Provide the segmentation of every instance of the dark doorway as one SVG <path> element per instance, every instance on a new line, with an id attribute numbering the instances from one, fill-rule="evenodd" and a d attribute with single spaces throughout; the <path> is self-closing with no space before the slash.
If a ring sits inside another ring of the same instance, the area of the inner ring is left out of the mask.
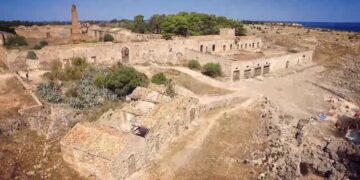
<path id="1" fill-rule="evenodd" d="M 200 52 L 203 52 L 203 45 L 201 45 L 200 48 Z"/>
<path id="2" fill-rule="evenodd" d="M 244 77 L 245 79 L 249 79 L 251 76 L 251 70 L 249 69 L 247 70 L 245 70 L 244 73 Z"/>
<path id="3" fill-rule="evenodd" d="M 262 74 L 261 71 L 261 67 L 258 67 L 254 69 L 254 78 L 256 76 L 260 76 Z"/>
<path id="4" fill-rule="evenodd" d="M 289 65 L 289 61 L 286 61 L 286 63 L 285 68 L 288 69 Z"/>
<path id="5" fill-rule="evenodd" d="M 127 63 L 129 62 L 129 54 L 130 56 L 129 52 L 129 48 L 125 47 L 124 48 L 123 47 L 121 51 L 122 57 L 122 62 Z"/>
<path id="6" fill-rule="evenodd" d="M 238 81 L 240 78 L 240 72 L 241 71 L 237 70 L 233 72 L 233 81 Z"/>
<path id="7" fill-rule="evenodd" d="M 223 51 L 226 51 L 226 45 L 223 45 Z"/>
<path id="8" fill-rule="evenodd" d="M 264 75 L 269 73 L 270 71 L 270 65 L 265 65 L 263 68 L 263 73 Z"/>
<path id="9" fill-rule="evenodd" d="M 192 108 L 190 111 L 190 122 L 192 122 L 195 118 L 195 108 Z"/>
<path id="10" fill-rule="evenodd" d="M 214 45 L 216 44 L 212 45 L 212 51 L 215 51 L 216 46 Z"/>

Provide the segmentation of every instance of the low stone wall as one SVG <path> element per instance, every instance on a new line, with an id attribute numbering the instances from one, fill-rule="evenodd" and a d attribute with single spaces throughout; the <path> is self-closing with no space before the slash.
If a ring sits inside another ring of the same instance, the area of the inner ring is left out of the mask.
<path id="1" fill-rule="evenodd" d="M 30 95 L 31 95 L 33 99 L 36 103 L 37 104 L 29 107 L 25 107 L 18 110 L 18 112 L 21 116 L 22 115 L 26 113 L 31 113 L 41 110 L 43 108 L 43 104 L 40 101 L 32 91 L 30 91 L 30 87 L 25 83 L 19 75 L 15 75 L 15 76 L 19 81 L 21 83 L 25 90 L 27 90 Z"/>
<path id="2" fill-rule="evenodd" d="M 245 101 L 248 98 L 243 97 L 242 95 L 236 94 L 230 94 L 228 95 L 218 96 L 210 97 L 206 97 L 206 101 L 201 101 L 200 99 L 199 112 L 199 116 L 205 115 L 208 112 L 213 109 L 227 107 L 235 105 Z"/>
<path id="3" fill-rule="evenodd" d="M 256 76 L 255 73 L 255 69 L 259 68 L 260 69 L 261 69 L 260 75 L 266 74 L 264 72 L 265 66 L 268 66 L 268 73 L 291 67 L 297 65 L 303 65 L 312 63 L 313 55 L 313 51 L 311 50 L 307 51 L 295 53 L 291 53 L 279 56 L 266 58 L 262 58 L 250 60 L 242 61 L 237 61 L 233 62 L 231 69 L 232 77 L 233 80 L 238 79 L 246 79 L 247 75 L 246 77 L 245 71 L 249 71 L 249 76 L 252 77 Z M 236 70 L 237 71 L 239 71 L 239 78 L 234 78 Z"/>

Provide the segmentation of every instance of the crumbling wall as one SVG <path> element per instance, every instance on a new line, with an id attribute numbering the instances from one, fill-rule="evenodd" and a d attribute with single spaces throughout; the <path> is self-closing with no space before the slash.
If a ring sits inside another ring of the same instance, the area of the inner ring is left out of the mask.
<path id="1" fill-rule="evenodd" d="M 246 70 L 250 70 L 251 77 L 253 77 L 255 68 L 261 68 L 262 74 L 264 73 L 264 68 L 265 66 L 269 66 L 269 72 L 272 72 L 298 65 L 302 65 L 311 64 L 312 62 L 313 55 L 313 51 L 302 51 L 304 52 L 292 53 L 291 53 L 279 56 L 267 58 L 266 57 L 262 58 L 244 61 L 237 61 L 232 64 L 232 76 L 234 76 L 234 71 L 239 71 L 240 73 L 240 77 L 238 78 L 242 79 L 246 78 L 245 72 Z"/>
<path id="2" fill-rule="evenodd" d="M 197 99 L 184 97 L 179 97 L 172 100 L 171 102 L 162 104 L 156 107 L 153 114 L 148 117 L 150 121 L 154 121 L 157 123 L 150 128 L 150 133 L 146 136 L 147 150 L 147 159 L 150 161 L 158 158 L 160 152 L 168 147 L 169 142 L 173 141 L 184 133 L 188 129 L 189 123 L 197 119 L 199 114 L 198 101 Z"/>

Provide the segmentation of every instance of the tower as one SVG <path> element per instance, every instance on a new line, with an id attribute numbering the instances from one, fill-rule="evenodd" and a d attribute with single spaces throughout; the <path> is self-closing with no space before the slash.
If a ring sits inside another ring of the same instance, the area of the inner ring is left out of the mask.
<path id="1" fill-rule="evenodd" d="M 78 13 L 77 15 L 76 5 L 73 4 L 72 7 L 71 14 L 72 18 L 71 35 L 72 40 L 79 40 L 81 35 L 80 26 L 78 19 Z"/>

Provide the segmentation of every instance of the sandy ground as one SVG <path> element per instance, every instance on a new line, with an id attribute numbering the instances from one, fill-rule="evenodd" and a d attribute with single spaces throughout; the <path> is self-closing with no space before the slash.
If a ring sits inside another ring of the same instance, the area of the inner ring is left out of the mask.
<path id="1" fill-rule="evenodd" d="M 13 74 L 6 74 L 0 76 L 0 120 L 17 116 L 17 111 L 21 108 L 33 105 L 37 105 L 36 104 L 31 96 L 25 90 L 21 84 L 16 78 Z"/>
<path id="2" fill-rule="evenodd" d="M 130 179 L 236 179 L 240 178 L 251 179 L 256 179 L 260 171 L 261 167 L 249 166 L 243 164 L 243 160 L 247 158 L 250 153 L 265 147 L 263 143 L 258 137 L 262 124 L 255 109 L 249 110 L 247 109 L 256 103 L 256 98 L 250 98 L 232 108 L 220 109 L 213 110 L 199 121 L 200 124 L 194 125 L 191 133 L 184 136 L 169 146 L 169 150 L 163 153 L 163 157 L 157 162 L 148 168 L 133 175 Z"/>

